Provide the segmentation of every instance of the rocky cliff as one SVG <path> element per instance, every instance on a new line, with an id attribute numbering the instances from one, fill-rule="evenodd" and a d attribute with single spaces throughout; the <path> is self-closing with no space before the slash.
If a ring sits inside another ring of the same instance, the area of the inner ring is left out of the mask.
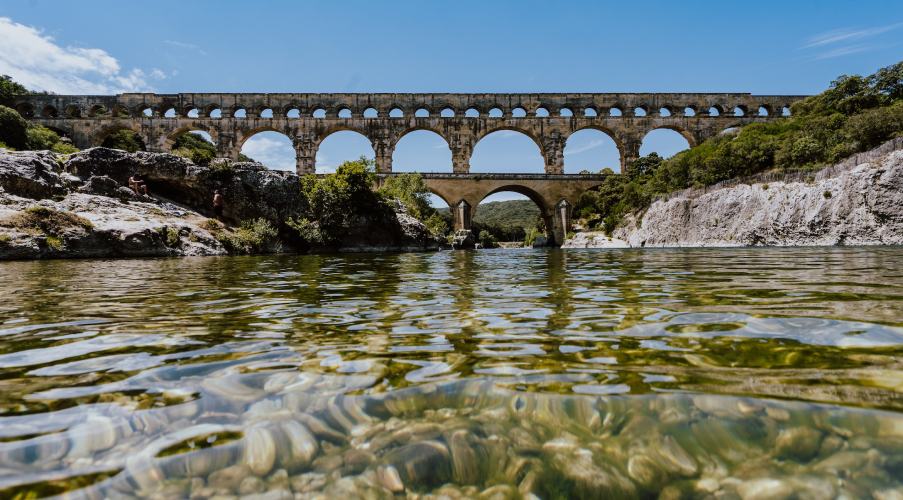
<path id="1" fill-rule="evenodd" d="M 677 196 L 653 203 L 644 213 L 630 218 L 608 238 L 597 233 L 580 233 L 566 242 L 565 247 L 685 247 L 722 246 L 809 246 L 832 245 L 903 245 L 903 151 L 895 151 L 872 160 L 834 173 L 830 176 L 818 175 L 814 182 L 776 182 L 740 185 L 723 188 L 696 196 Z"/>
<path id="2" fill-rule="evenodd" d="M 306 201 L 300 190 L 298 177 L 292 173 L 272 171 L 259 164 L 224 162 L 202 167 L 175 155 L 93 148 L 65 157 L 44 151 L 12 152 L 0 149 L 0 259 L 214 255 L 226 254 L 235 231 L 232 225 L 247 220 L 266 219 L 279 234 L 267 250 L 329 250 L 298 247 L 284 220 L 302 213 Z M 435 249 L 438 245 L 423 225 L 397 205 L 377 220 L 361 219 L 339 246 L 346 251 Z M 212 193 L 217 189 L 225 196 L 224 224 L 210 218 Z M 140 173 L 150 188 L 151 196 L 138 195 L 128 188 L 128 177 Z"/>

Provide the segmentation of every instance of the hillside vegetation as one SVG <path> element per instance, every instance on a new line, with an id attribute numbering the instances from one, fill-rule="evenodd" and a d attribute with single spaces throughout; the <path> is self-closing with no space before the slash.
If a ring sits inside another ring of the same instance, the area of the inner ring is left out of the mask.
<path id="1" fill-rule="evenodd" d="M 601 227 L 610 234 L 626 213 L 646 209 L 656 195 L 687 188 L 707 186 L 729 179 L 768 171 L 813 170 L 834 163 L 855 153 L 867 150 L 903 133 L 903 61 L 866 77 L 842 75 L 832 82 L 828 90 L 795 103 L 792 107 L 792 116 L 767 123 L 757 123 L 744 126 L 735 133 L 723 133 L 666 160 L 654 154 L 636 160 L 627 175 L 611 176 L 600 188 L 583 194 L 576 208 L 577 216 L 586 220 L 590 227 Z"/>

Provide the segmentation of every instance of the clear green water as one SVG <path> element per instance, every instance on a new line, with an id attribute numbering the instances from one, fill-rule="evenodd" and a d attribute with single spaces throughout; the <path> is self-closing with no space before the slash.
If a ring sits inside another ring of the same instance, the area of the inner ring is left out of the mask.
<path id="1" fill-rule="evenodd" d="M 499 498 L 536 497 L 900 498 L 903 485 L 903 248 L 609 251 L 493 251 L 420 254 L 97 261 L 12 262 L 0 264 L 0 497 L 26 498 L 68 492 L 76 497 L 207 497 L 262 493 L 270 498 L 345 497 L 440 494 Z"/>

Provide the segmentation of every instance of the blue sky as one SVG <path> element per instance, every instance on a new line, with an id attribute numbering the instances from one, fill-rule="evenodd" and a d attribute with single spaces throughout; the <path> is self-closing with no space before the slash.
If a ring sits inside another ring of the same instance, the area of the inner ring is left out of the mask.
<path id="1" fill-rule="evenodd" d="M 581 92 L 736 91 L 770 94 L 806 94 L 820 91 L 840 73 L 866 74 L 900 60 L 903 53 L 903 2 L 897 1 L 618 2 L 408 1 L 249 2 L 229 1 L 96 1 L 3 0 L 0 11 L 0 70 L 31 86 L 61 93 L 133 91 L 328 92 Z M 474 171 L 541 171 L 542 163 L 535 145 L 523 136 L 505 132 L 491 135 L 479 143 L 471 164 Z M 450 154 L 442 140 L 425 132 L 405 139 L 395 151 L 395 166 L 401 170 L 450 170 Z M 586 133 L 569 141 L 565 155 L 566 171 L 594 170 L 618 164 L 616 149 L 605 135 Z M 324 170 L 344 160 L 372 154 L 367 141 L 347 133 L 329 137 L 321 148 L 318 164 Z M 292 168 L 287 139 L 271 133 L 251 140 L 245 152 L 277 168 Z M 669 155 L 686 146 L 681 139 L 662 131 L 644 142 L 643 152 L 657 151 Z"/>

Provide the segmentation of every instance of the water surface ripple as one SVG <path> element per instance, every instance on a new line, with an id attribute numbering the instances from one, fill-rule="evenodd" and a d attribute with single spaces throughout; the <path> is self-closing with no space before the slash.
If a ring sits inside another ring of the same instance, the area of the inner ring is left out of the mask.
<path id="1" fill-rule="evenodd" d="M 571 251 L 511 250 L 406 254 L 10 262 L 0 265 L 0 497 L 34 497 L 66 493 L 79 497 L 197 497 L 264 494 L 271 498 L 444 494 L 450 497 L 618 497 L 893 498 L 903 494 L 903 253 L 899 248 L 738 249 Z"/>

